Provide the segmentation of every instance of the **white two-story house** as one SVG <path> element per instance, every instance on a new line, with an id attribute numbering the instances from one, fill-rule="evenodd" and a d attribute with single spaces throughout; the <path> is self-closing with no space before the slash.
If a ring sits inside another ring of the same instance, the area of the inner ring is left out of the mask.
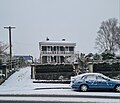
<path id="1" fill-rule="evenodd" d="M 75 50 L 76 43 L 69 42 L 64 39 L 63 39 L 60 41 L 50 41 L 48 38 L 47 40 L 43 42 L 39 42 L 40 56 L 40 62 L 41 64 L 58 63 L 66 63 L 66 58 L 71 57 L 73 54 L 74 56 Z"/>

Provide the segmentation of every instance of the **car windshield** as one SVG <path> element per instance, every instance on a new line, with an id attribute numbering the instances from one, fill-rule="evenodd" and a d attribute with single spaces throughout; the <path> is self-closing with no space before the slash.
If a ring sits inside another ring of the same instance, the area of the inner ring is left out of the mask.
<path id="1" fill-rule="evenodd" d="M 110 80 L 112 79 L 104 75 L 101 75 L 102 78 L 106 80 Z"/>

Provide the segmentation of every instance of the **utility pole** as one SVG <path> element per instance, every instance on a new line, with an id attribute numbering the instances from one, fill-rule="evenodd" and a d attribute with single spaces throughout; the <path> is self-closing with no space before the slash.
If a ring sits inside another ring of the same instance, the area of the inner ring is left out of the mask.
<path id="1" fill-rule="evenodd" d="M 9 31 L 9 39 L 10 51 L 10 70 L 12 70 L 12 46 L 11 33 L 11 29 L 15 29 L 15 27 L 8 26 L 10 27 L 4 27 L 4 29 L 8 29 Z"/>
<path id="2" fill-rule="evenodd" d="M 120 0 L 119 1 L 119 12 L 118 10 L 119 14 L 119 27 L 120 25 Z"/>

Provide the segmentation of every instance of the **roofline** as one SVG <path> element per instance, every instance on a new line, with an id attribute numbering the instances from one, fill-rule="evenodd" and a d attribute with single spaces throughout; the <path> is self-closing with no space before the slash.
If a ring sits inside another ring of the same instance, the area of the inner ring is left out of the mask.
<path id="1" fill-rule="evenodd" d="M 68 45 L 72 45 L 76 46 L 76 43 L 69 42 L 63 41 L 46 41 L 44 42 L 39 42 L 39 45 L 62 45 L 60 44 Z"/>

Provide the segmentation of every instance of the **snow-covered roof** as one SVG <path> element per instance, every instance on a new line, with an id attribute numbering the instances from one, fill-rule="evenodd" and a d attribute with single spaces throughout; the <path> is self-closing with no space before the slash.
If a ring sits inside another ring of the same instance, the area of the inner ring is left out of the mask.
<path id="1" fill-rule="evenodd" d="M 87 75 L 93 75 L 100 76 L 108 78 L 109 77 L 107 77 L 100 73 L 85 73 L 78 75 L 73 78 L 80 78 Z"/>
<path id="2" fill-rule="evenodd" d="M 75 43 L 68 41 L 49 41 L 51 40 L 47 41 L 39 42 L 40 45 L 72 45 L 76 46 L 76 43 Z"/>

